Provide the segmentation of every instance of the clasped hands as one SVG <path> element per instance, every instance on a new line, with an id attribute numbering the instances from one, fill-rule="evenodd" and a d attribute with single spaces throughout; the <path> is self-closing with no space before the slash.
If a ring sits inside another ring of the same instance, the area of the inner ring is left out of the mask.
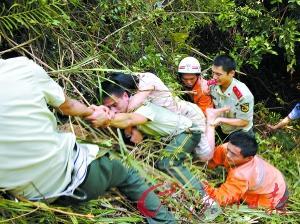
<path id="1" fill-rule="evenodd" d="M 83 118 L 88 121 L 93 125 L 91 126 L 95 127 L 95 128 L 108 126 L 110 122 L 114 117 L 115 116 L 115 112 L 111 110 L 107 107 L 103 105 L 98 106 L 94 105 L 92 105 L 88 108 L 92 109 L 93 113 L 90 115 Z"/>

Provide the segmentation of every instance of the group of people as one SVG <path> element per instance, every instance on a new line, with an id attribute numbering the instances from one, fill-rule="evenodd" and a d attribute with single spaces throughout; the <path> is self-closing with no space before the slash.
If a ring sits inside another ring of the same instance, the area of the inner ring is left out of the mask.
<path id="1" fill-rule="evenodd" d="M 226 55 L 220 55 L 214 59 L 212 67 L 212 80 L 206 80 L 202 77 L 200 62 L 192 57 L 183 58 L 178 67 L 178 77 L 183 86 L 187 90 L 189 102 L 174 96 L 169 88 L 153 73 L 136 73 L 132 74 L 114 73 L 108 75 L 108 80 L 100 83 L 104 105 L 93 105 L 89 107 L 65 95 L 62 88 L 48 76 L 44 69 L 28 58 L 22 57 L 0 60 L 0 123 L 2 127 L 0 131 L 0 189 L 14 195 L 21 195 L 31 200 L 42 200 L 70 205 L 94 199 L 102 195 L 111 188 L 116 187 L 132 202 L 137 202 L 149 187 L 134 168 L 126 168 L 120 161 L 110 159 L 108 155 L 97 158 L 98 146 L 91 144 L 76 143 L 76 136 L 71 133 L 62 133 L 57 130 L 56 118 L 48 107 L 50 105 L 64 115 L 79 116 L 87 120 L 94 128 L 104 128 L 108 126 L 123 129 L 125 134 L 134 144 L 138 144 L 146 137 L 162 137 L 167 143 L 162 155 L 156 162 L 156 168 L 175 178 L 183 187 L 199 192 L 203 199 L 201 203 L 209 205 L 204 214 L 204 220 L 212 220 L 221 213 L 220 205 L 224 206 L 242 201 L 252 205 L 274 209 L 283 209 L 288 198 L 287 185 L 281 172 L 256 154 L 258 147 L 253 130 L 253 115 L 254 97 L 245 84 L 234 78 L 236 67 L 234 60 Z M 222 165 L 228 170 L 227 180 L 217 188 L 202 183 L 185 165 L 185 160 L 192 157 L 208 163 L 209 169 Z M 165 206 L 161 206 L 159 198 L 154 192 L 149 192 L 145 200 L 146 211 L 152 211 L 154 215 L 148 216 L 141 211 L 149 223 L 177 223 L 174 215 Z M 215 129 L 221 127 L 220 133 L 227 142 L 215 148 Z"/>

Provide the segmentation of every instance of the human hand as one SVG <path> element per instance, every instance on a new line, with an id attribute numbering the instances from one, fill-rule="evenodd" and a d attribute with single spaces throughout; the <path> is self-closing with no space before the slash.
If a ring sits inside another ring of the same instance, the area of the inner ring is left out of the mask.
<path id="1" fill-rule="evenodd" d="M 102 105 L 98 106 L 94 105 L 91 105 L 90 108 L 91 108 L 95 111 L 96 110 L 101 110 L 108 116 L 110 120 L 114 118 L 115 117 L 115 113 L 112 109 L 111 111 L 107 106 Z"/>
<path id="2" fill-rule="evenodd" d="M 201 77 L 200 82 L 202 91 L 205 95 L 209 95 L 210 94 L 210 90 L 207 80 L 205 80 L 205 79 Z"/>
<path id="3" fill-rule="evenodd" d="M 214 120 L 207 123 L 211 126 L 212 126 L 216 127 L 220 125 L 221 125 L 222 121 L 222 118 L 220 117 L 218 117 Z"/>
<path id="4" fill-rule="evenodd" d="M 273 132 L 278 129 L 273 125 L 268 124 L 267 125 L 266 124 L 268 131 Z"/>
<path id="5" fill-rule="evenodd" d="M 136 144 L 139 144 L 141 141 L 142 143 L 143 137 L 142 133 L 135 128 L 133 128 L 131 134 L 131 136 L 130 141 Z"/>
<path id="6" fill-rule="evenodd" d="M 107 107 L 102 105 L 98 106 L 94 105 L 91 105 L 90 108 L 94 111 L 92 115 L 86 117 L 84 118 L 90 122 L 91 122 L 92 126 L 96 128 L 103 126 L 106 126 L 109 122 L 110 120 L 114 118 L 115 113 L 112 111 Z"/>
<path id="7" fill-rule="evenodd" d="M 132 126 L 125 128 L 124 131 L 125 136 L 128 138 L 132 136 L 132 128 L 133 130 Z"/>
<path id="8" fill-rule="evenodd" d="M 217 120 L 215 119 L 220 116 L 222 113 L 226 113 L 230 111 L 230 107 L 228 106 L 220 108 L 217 109 L 213 108 L 207 108 L 206 111 L 206 118 L 208 123 L 211 123 L 215 121 L 213 120 Z"/>

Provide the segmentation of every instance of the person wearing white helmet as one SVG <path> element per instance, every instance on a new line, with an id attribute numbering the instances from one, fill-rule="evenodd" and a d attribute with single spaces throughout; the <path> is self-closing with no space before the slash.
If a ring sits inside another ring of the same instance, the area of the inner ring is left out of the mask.
<path id="1" fill-rule="evenodd" d="M 213 102 L 211 96 L 209 95 L 209 91 L 207 83 L 207 81 L 200 76 L 201 71 L 201 67 L 199 62 L 196 58 L 192 57 L 186 57 L 180 61 L 178 68 L 178 74 L 180 78 L 180 80 L 187 91 L 188 90 L 192 92 L 188 95 L 190 101 L 196 104 L 200 107 L 204 114 L 206 114 L 206 109 L 209 108 L 213 108 Z"/>

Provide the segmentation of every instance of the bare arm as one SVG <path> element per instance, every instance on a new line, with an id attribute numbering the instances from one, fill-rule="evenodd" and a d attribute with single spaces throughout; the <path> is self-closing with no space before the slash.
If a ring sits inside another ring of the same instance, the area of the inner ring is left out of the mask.
<path id="1" fill-rule="evenodd" d="M 151 90 L 147 91 L 140 91 L 131 97 L 129 103 L 128 107 L 127 112 L 131 112 L 135 110 L 135 109 L 139 107 L 145 102 L 146 98 L 150 95 L 151 91 Z"/>
<path id="2" fill-rule="evenodd" d="M 215 122 L 218 118 L 219 115 L 225 112 L 227 112 L 231 109 L 228 107 L 225 107 L 217 109 L 211 108 L 207 108 L 206 113 L 207 118 L 206 135 L 208 142 L 208 143 L 212 150 L 213 149 L 215 148 Z"/>
<path id="3" fill-rule="evenodd" d="M 115 127 L 124 129 L 125 128 L 138 125 L 141 124 L 145 123 L 149 120 L 147 118 L 141 115 L 133 113 L 128 113 L 110 114 L 109 109 L 104 106 L 94 106 L 93 104 L 92 108 L 94 109 L 94 113 L 90 116 L 86 117 L 86 119 L 90 121 L 94 127 L 103 127 L 109 125 Z"/>
<path id="4" fill-rule="evenodd" d="M 280 122 L 273 126 L 274 125 L 268 125 L 268 127 L 272 130 L 280 129 L 281 128 L 285 126 L 289 123 L 290 123 L 291 120 L 288 116 L 286 117 L 280 121 Z"/>
<path id="5" fill-rule="evenodd" d="M 222 124 L 220 123 L 225 124 L 238 127 L 244 127 L 248 125 L 249 121 L 241 119 L 235 118 L 230 118 L 218 117 L 218 119 L 217 117 L 213 123 L 216 126 Z"/>
<path id="6" fill-rule="evenodd" d="M 109 125 L 114 127 L 121 128 L 123 128 L 122 129 L 130 126 L 134 126 L 146 123 L 148 120 L 147 118 L 141 115 L 133 113 L 118 113 L 120 114 L 116 114 L 114 118 L 110 121 Z"/>
<path id="7" fill-rule="evenodd" d="M 91 115 L 93 113 L 93 109 L 89 108 L 85 105 L 77 100 L 69 98 L 68 96 L 65 96 L 65 102 L 58 107 L 59 111 L 63 114 L 65 115 L 76 116 L 81 116 L 83 117 Z"/>

